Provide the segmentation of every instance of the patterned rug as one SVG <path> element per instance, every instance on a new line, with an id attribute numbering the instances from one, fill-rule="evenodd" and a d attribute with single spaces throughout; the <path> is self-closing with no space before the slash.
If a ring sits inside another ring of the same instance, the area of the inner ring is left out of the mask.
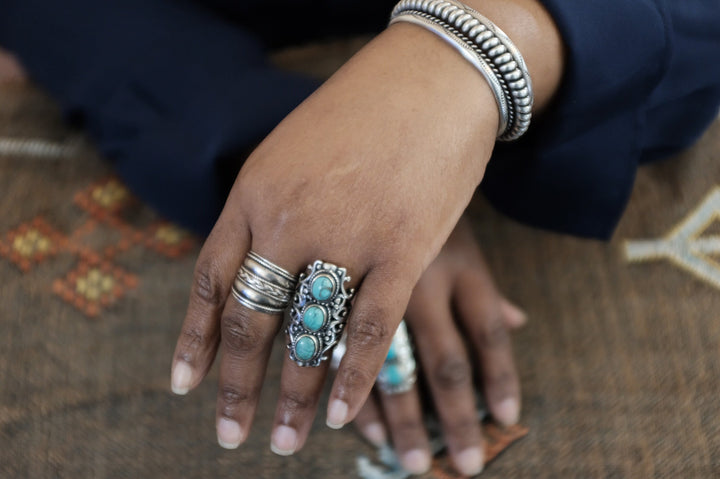
<path id="1" fill-rule="evenodd" d="M 385 451 L 374 451 L 349 428 L 333 432 L 318 419 L 305 449 L 294 457 L 280 459 L 268 450 L 283 347 L 275 347 L 258 417 L 247 445 L 234 452 L 217 447 L 213 427 L 217 370 L 197 391 L 182 399 L 169 393 L 169 362 L 183 314 L 199 240 L 153 213 L 130 193 L 79 132 L 64 127 L 53 103 L 31 86 L 15 83 L 0 87 L 0 325 L 0 478 L 229 477 L 286 478 L 399 477 Z M 720 403 L 717 399 L 720 373 L 720 121 L 716 123 L 693 149 L 673 160 L 642 169 L 628 210 L 611 243 L 578 240 L 530 229 L 499 216 L 480 200 L 472 206 L 475 227 L 501 290 L 528 311 L 531 322 L 517 335 L 515 343 L 523 388 L 523 421 L 530 433 L 494 460 L 482 477 L 493 478 L 717 477 L 720 473 Z M 494 431 L 496 452 L 525 431 L 520 429 L 503 434 Z M 441 457 L 428 477 L 453 477 Z"/>

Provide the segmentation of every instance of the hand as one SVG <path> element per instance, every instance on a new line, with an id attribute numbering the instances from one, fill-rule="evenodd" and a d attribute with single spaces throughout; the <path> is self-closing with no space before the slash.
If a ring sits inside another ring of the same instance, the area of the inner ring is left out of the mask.
<path id="1" fill-rule="evenodd" d="M 234 276 L 250 249 L 290 272 L 298 272 L 318 258 L 347 268 L 358 291 L 347 325 L 347 352 L 338 370 L 329 398 L 327 424 L 338 429 L 355 417 L 367 398 L 418 278 L 438 254 L 482 179 L 499 124 L 495 99 L 481 75 L 442 40 L 413 25 L 396 24 L 382 33 L 282 122 L 259 146 L 242 168 L 221 215 L 198 258 L 188 310 L 174 354 L 172 377 L 173 391 L 183 394 L 196 386 L 209 370 L 218 350 L 222 348 L 216 425 L 220 444 L 233 449 L 246 439 L 256 408 L 273 338 L 280 328 L 281 317 L 251 311 L 228 297 Z M 536 0 L 489 0 L 483 4 L 523 52 L 536 88 L 536 105 L 546 105 L 558 86 L 562 71 L 562 43 L 550 17 Z M 315 414 L 318 399 L 327 371 L 327 362 L 317 368 L 302 368 L 285 358 L 271 448 L 279 454 L 292 454 L 303 446 Z"/>
<path id="2" fill-rule="evenodd" d="M 517 423 L 520 409 L 520 390 L 518 377 L 513 361 L 509 330 L 522 326 L 526 320 L 525 314 L 501 295 L 497 290 L 467 221 L 462 219 L 437 258 L 424 273 L 413 291 L 405 318 L 415 340 L 415 355 L 427 382 L 453 463 L 460 474 L 472 476 L 480 472 L 484 463 L 481 430 L 477 415 L 473 378 L 479 378 L 487 405 L 495 420 L 506 426 Z M 415 386 L 409 392 L 391 395 L 385 394 L 377 388 L 357 416 L 356 424 L 365 437 L 377 446 L 386 443 L 388 428 L 393 444 L 403 466 L 412 473 L 424 473 L 430 465 L 431 454 L 422 415 L 421 399 Z"/>
<path id="3" fill-rule="evenodd" d="M 240 172 L 223 211 L 198 258 L 188 311 L 175 351 L 172 378 L 174 392 L 183 394 L 197 385 L 208 371 L 220 346 L 222 354 L 217 405 L 217 431 L 220 444 L 231 449 L 245 441 L 254 416 L 273 339 L 281 325 L 281 317 L 251 311 L 229 296 L 233 278 L 250 249 L 290 272 L 300 272 L 317 258 L 346 267 L 358 291 L 347 325 L 347 353 L 340 366 L 330 396 L 327 424 L 337 429 L 353 419 L 368 396 L 417 280 L 440 250 L 480 182 L 495 139 L 499 119 L 494 98 L 483 78 L 444 42 L 409 24 L 392 26 L 373 41 L 275 129 L 252 154 Z M 273 451 L 288 455 L 302 448 L 312 423 L 327 370 L 327 362 L 316 368 L 303 368 L 285 358 L 272 438 Z"/>

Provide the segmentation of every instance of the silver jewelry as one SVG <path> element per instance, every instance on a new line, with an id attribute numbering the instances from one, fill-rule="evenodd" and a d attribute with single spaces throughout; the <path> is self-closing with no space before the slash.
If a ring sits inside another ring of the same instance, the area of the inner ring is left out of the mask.
<path id="1" fill-rule="evenodd" d="M 245 258 L 242 265 L 237 274 L 232 289 L 232 294 L 239 303 L 255 311 L 270 314 L 282 313 L 290 303 L 298 278 L 254 252 L 250 251 Z"/>
<path id="2" fill-rule="evenodd" d="M 333 349 L 330 365 L 331 369 L 337 370 L 347 349 L 346 340 L 346 336 L 347 335 L 343 334 L 338 342 Z"/>
<path id="3" fill-rule="evenodd" d="M 301 366 L 317 367 L 328 357 L 326 353 L 339 341 L 350 309 L 349 301 L 354 294 L 354 289 L 346 290 L 344 284 L 350 280 L 346 269 L 318 260 L 307 267 L 307 272 L 300 274 L 290 312 L 290 321 L 287 331 L 289 339 L 288 348 L 291 359 Z"/>
<path id="4" fill-rule="evenodd" d="M 492 22 L 473 9 L 455 0 L 401 0 L 392 11 L 390 24 L 402 21 L 416 24 L 425 28 L 439 36 L 458 51 L 467 60 L 480 71 L 489 84 L 495 96 L 500 116 L 498 139 L 502 141 L 509 141 L 517 139 L 525 133 L 529 127 L 534 98 L 530 76 L 522 56 L 517 48 L 505 33 Z"/>
<path id="5" fill-rule="evenodd" d="M 397 394 L 409 391 L 416 382 L 416 363 L 413 354 L 412 347 L 405 323 L 402 320 L 393 338 L 392 343 L 380 372 L 375 383 L 383 394 Z"/>

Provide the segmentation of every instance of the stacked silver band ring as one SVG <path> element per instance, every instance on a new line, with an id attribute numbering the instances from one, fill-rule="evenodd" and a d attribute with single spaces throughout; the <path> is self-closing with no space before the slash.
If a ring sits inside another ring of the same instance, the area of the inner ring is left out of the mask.
<path id="1" fill-rule="evenodd" d="M 494 93 L 500 114 L 500 124 L 498 132 L 498 139 L 504 141 L 515 140 L 524 134 L 529 127 L 534 98 L 530 76 L 522 56 L 517 48 L 505 33 L 492 22 L 473 9 L 455 0 L 402 0 L 396 6 L 391 15 L 390 24 L 403 21 L 416 24 L 430 30 L 456 49 L 459 53 L 482 73 Z"/>
<path id="2" fill-rule="evenodd" d="M 350 280 L 346 269 L 318 260 L 309 266 L 305 273 L 300 274 L 290 312 L 290 321 L 287 331 L 289 340 L 288 347 L 291 359 L 301 366 L 318 367 L 323 360 L 327 359 L 327 353 L 340 339 L 350 308 L 350 301 L 355 290 L 346 290 L 344 284 Z"/>
<path id="3" fill-rule="evenodd" d="M 397 394 L 409 391 L 416 382 L 416 365 L 410 340 L 405 322 L 402 320 L 393 338 L 392 343 L 380 372 L 377 378 L 376 383 L 377 387 L 385 394 Z"/>
<path id="4" fill-rule="evenodd" d="M 237 274 L 232 289 L 232 294 L 239 303 L 255 311 L 270 314 L 280 313 L 286 310 L 290 303 L 298 280 L 297 276 L 293 275 L 254 252 L 250 251 L 245 258 L 242 265 Z"/>

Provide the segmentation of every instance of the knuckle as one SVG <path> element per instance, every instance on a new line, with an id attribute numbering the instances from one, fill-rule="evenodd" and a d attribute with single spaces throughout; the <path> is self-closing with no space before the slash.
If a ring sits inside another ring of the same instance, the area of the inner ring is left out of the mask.
<path id="1" fill-rule="evenodd" d="M 305 393 L 294 391 L 285 391 L 281 397 L 281 406 L 287 411 L 292 413 L 307 410 L 313 408 L 315 404 L 315 398 Z"/>
<path id="2" fill-rule="evenodd" d="M 348 328 L 348 340 L 353 342 L 356 346 L 365 347 L 376 346 L 383 343 L 388 339 L 390 334 L 388 326 L 384 320 L 386 316 L 385 311 L 379 307 L 371 307 L 366 312 L 360 313 L 353 318 L 353 321 L 349 321 Z"/>
<path id="3" fill-rule="evenodd" d="M 443 426 L 447 434 L 459 439 L 479 438 L 479 421 L 477 416 L 471 415 L 464 415 L 444 422 Z"/>
<path id="4" fill-rule="evenodd" d="M 447 390 L 455 390 L 469 386 L 472 381 L 472 369 L 468 361 L 460 357 L 453 355 L 441 359 L 433 368 L 431 373 L 433 379 L 440 389 Z"/>
<path id="5" fill-rule="evenodd" d="M 488 393 L 501 396 L 505 396 L 509 392 L 515 389 L 516 379 L 516 375 L 512 369 L 506 367 L 492 370 L 486 373 L 486 378 Z"/>
<path id="6" fill-rule="evenodd" d="M 198 264 L 194 275 L 192 291 L 194 296 L 198 299 L 214 308 L 219 308 L 224 304 L 225 298 L 224 289 L 222 285 L 221 276 L 215 267 L 209 261 L 205 261 Z"/>
<path id="7" fill-rule="evenodd" d="M 422 437 L 425 433 L 424 427 L 418 418 L 405 417 L 391 423 L 394 435 L 409 438 L 417 438 Z"/>
<path id="8" fill-rule="evenodd" d="M 350 366 L 341 369 L 338 374 L 338 381 L 341 386 L 347 393 L 352 394 L 357 391 L 373 384 L 375 379 L 374 375 L 363 369 L 354 366 Z"/>
<path id="9" fill-rule="evenodd" d="M 249 394 L 229 385 L 224 385 L 221 389 L 220 394 L 222 401 L 227 405 L 237 405 L 242 403 L 246 401 L 250 398 Z"/>
<path id="10" fill-rule="evenodd" d="M 220 388 L 219 397 L 222 405 L 220 409 L 221 414 L 228 417 L 233 417 L 239 406 L 251 400 L 254 396 L 248 392 L 240 390 L 230 385 L 224 385 Z"/>
<path id="11" fill-rule="evenodd" d="M 492 349 L 505 347 L 509 345 L 510 338 L 507 331 L 506 325 L 499 314 L 493 314 L 486 320 L 482 324 L 477 333 L 477 340 L 478 346 L 484 349 Z"/>
<path id="12" fill-rule="evenodd" d="M 191 325 L 182 329 L 181 336 L 181 343 L 184 350 L 191 351 L 195 351 L 207 345 L 210 339 L 206 333 L 195 325 Z"/>
<path id="13" fill-rule="evenodd" d="M 261 331 L 253 325 L 245 311 L 239 311 L 232 314 L 226 314 L 221 318 L 223 346 L 232 354 L 236 356 L 242 356 L 258 349 L 264 344 Z"/>
<path id="14" fill-rule="evenodd" d="M 408 235 L 416 234 L 420 225 L 416 220 L 416 206 L 408 202 L 401 202 L 399 203 L 394 203 L 391 208 L 386 207 L 374 209 L 373 211 L 375 215 L 374 219 L 377 224 L 383 228 L 384 234 L 393 239 L 407 238 Z"/>
<path id="15" fill-rule="evenodd" d="M 281 238 L 290 236 L 295 237 L 293 232 L 299 229 L 298 225 L 303 223 L 304 218 L 299 208 L 288 208 L 287 206 L 290 202 L 284 203 L 280 202 L 264 203 L 263 208 L 265 219 L 258 227 L 258 233 L 264 237 L 273 238 Z"/>

